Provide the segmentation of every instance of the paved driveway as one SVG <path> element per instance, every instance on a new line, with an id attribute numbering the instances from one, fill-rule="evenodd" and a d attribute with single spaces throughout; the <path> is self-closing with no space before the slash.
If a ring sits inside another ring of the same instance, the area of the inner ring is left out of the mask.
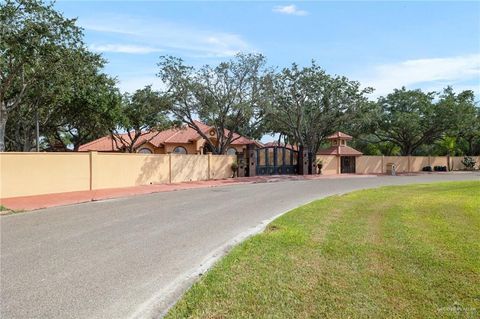
<path id="1" fill-rule="evenodd" d="M 371 177 L 321 180 L 293 181 L 221 187 L 144 195 L 128 198 L 47 209 L 34 212 L 1 217 L 1 318 L 122 318 L 158 316 L 195 278 L 197 274 L 207 267 L 232 243 L 261 228 L 263 222 L 293 208 L 318 198 L 359 189 L 385 185 L 454 180 L 480 180 L 479 173 L 463 174 L 437 174 L 417 176 L 387 177 Z"/>

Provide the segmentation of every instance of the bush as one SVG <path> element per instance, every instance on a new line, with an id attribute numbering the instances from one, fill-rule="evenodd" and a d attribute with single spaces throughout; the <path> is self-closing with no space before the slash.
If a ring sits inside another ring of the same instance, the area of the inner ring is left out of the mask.
<path id="1" fill-rule="evenodd" d="M 441 172 L 445 172 L 447 171 L 447 167 L 445 166 L 434 166 L 434 171 Z"/>
<path id="2" fill-rule="evenodd" d="M 426 166 L 424 167 L 423 167 L 422 171 L 431 172 L 432 172 L 432 167 L 430 166 Z"/>
<path id="3" fill-rule="evenodd" d="M 464 165 L 467 170 L 473 170 L 475 167 L 476 162 L 473 158 L 469 156 L 465 156 L 463 160 L 462 159 L 462 164 Z"/>

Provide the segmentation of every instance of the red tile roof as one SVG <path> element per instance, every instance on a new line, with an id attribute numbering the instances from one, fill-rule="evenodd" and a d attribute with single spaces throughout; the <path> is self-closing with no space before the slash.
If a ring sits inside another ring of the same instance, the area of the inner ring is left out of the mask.
<path id="1" fill-rule="evenodd" d="M 352 139 L 352 136 L 351 136 L 339 131 L 338 131 L 333 134 L 327 137 L 327 139 L 332 140 L 332 139 L 336 139 L 340 138 L 350 140 Z"/>
<path id="2" fill-rule="evenodd" d="M 184 144 L 191 143 L 201 138 L 200 134 L 195 129 L 185 126 L 182 128 L 174 128 L 158 132 L 154 131 L 146 133 L 136 142 L 136 145 L 141 145 L 148 141 L 157 148 L 165 144 Z M 114 151 L 119 150 L 116 146 L 110 135 L 98 139 L 80 146 L 78 151 Z M 254 141 L 234 133 L 233 137 L 237 139 L 230 144 L 234 145 L 246 145 L 256 143 Z M 196 121 L 196 123 L 202 132 L 206 133 L 213 128 L 200 122 Z M 129 140 L 127 133 L 121 135 L 123 139 Z M 225 134 L 229 134 L 229 130 L 225 130 Z M 120 141 L 117 145 L 121 147 Z"/>
<path id="3" fill-rule="evenodd" d="M 317 152 L 317 155 L 327 155 L 346 156 L 359 156 L 364 154 L 348 146 L 332 146 L 326 149 L 322 149 Z"/>

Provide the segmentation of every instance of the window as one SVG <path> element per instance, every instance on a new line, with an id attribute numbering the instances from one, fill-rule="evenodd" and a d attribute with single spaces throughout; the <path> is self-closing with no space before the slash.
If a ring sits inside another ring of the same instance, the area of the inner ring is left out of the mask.
<path id="1" fill-rule="evenodd" d="M 174 148 L 173 153 L 180 154 L 187 154 L 187 150 L 183 147 L 181 146 L 177 146 L 179 147 L 175 147 L 175 150 Z"/>
<path id="2" fill-rule="evenodd" d="M 138 150 L 138 153 L 145 154 L 152 154 L 152 151 L 148 148 L 142 148 Z"/>
<path id="3" fill-rule="evenodd" d="M 227 154 L 228 155 L 236 155 L 236 149 L 232 147 L 230 147 L 229 149 L 228 147 Z"/>

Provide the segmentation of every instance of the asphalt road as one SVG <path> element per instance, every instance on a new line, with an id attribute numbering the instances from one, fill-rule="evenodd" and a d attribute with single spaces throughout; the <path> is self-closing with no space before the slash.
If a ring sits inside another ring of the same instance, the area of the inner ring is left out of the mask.
<path id="1" fill-rule="evenodd" d="M 233 243 L 262 228 L 263 222 L 300 205 L 325 196 L 384 185 L 453 180 L 480 180 L 477 173 L 391 177 L 375 177 L 281 182 L 231 186 L 144 195 L 127 198 L 46 209 L 33 212 L 0 217 L 1 234 L 0 259 L 1 318 L 113 318 L 158 317 L 187 287 L 203 271 Z"/>

